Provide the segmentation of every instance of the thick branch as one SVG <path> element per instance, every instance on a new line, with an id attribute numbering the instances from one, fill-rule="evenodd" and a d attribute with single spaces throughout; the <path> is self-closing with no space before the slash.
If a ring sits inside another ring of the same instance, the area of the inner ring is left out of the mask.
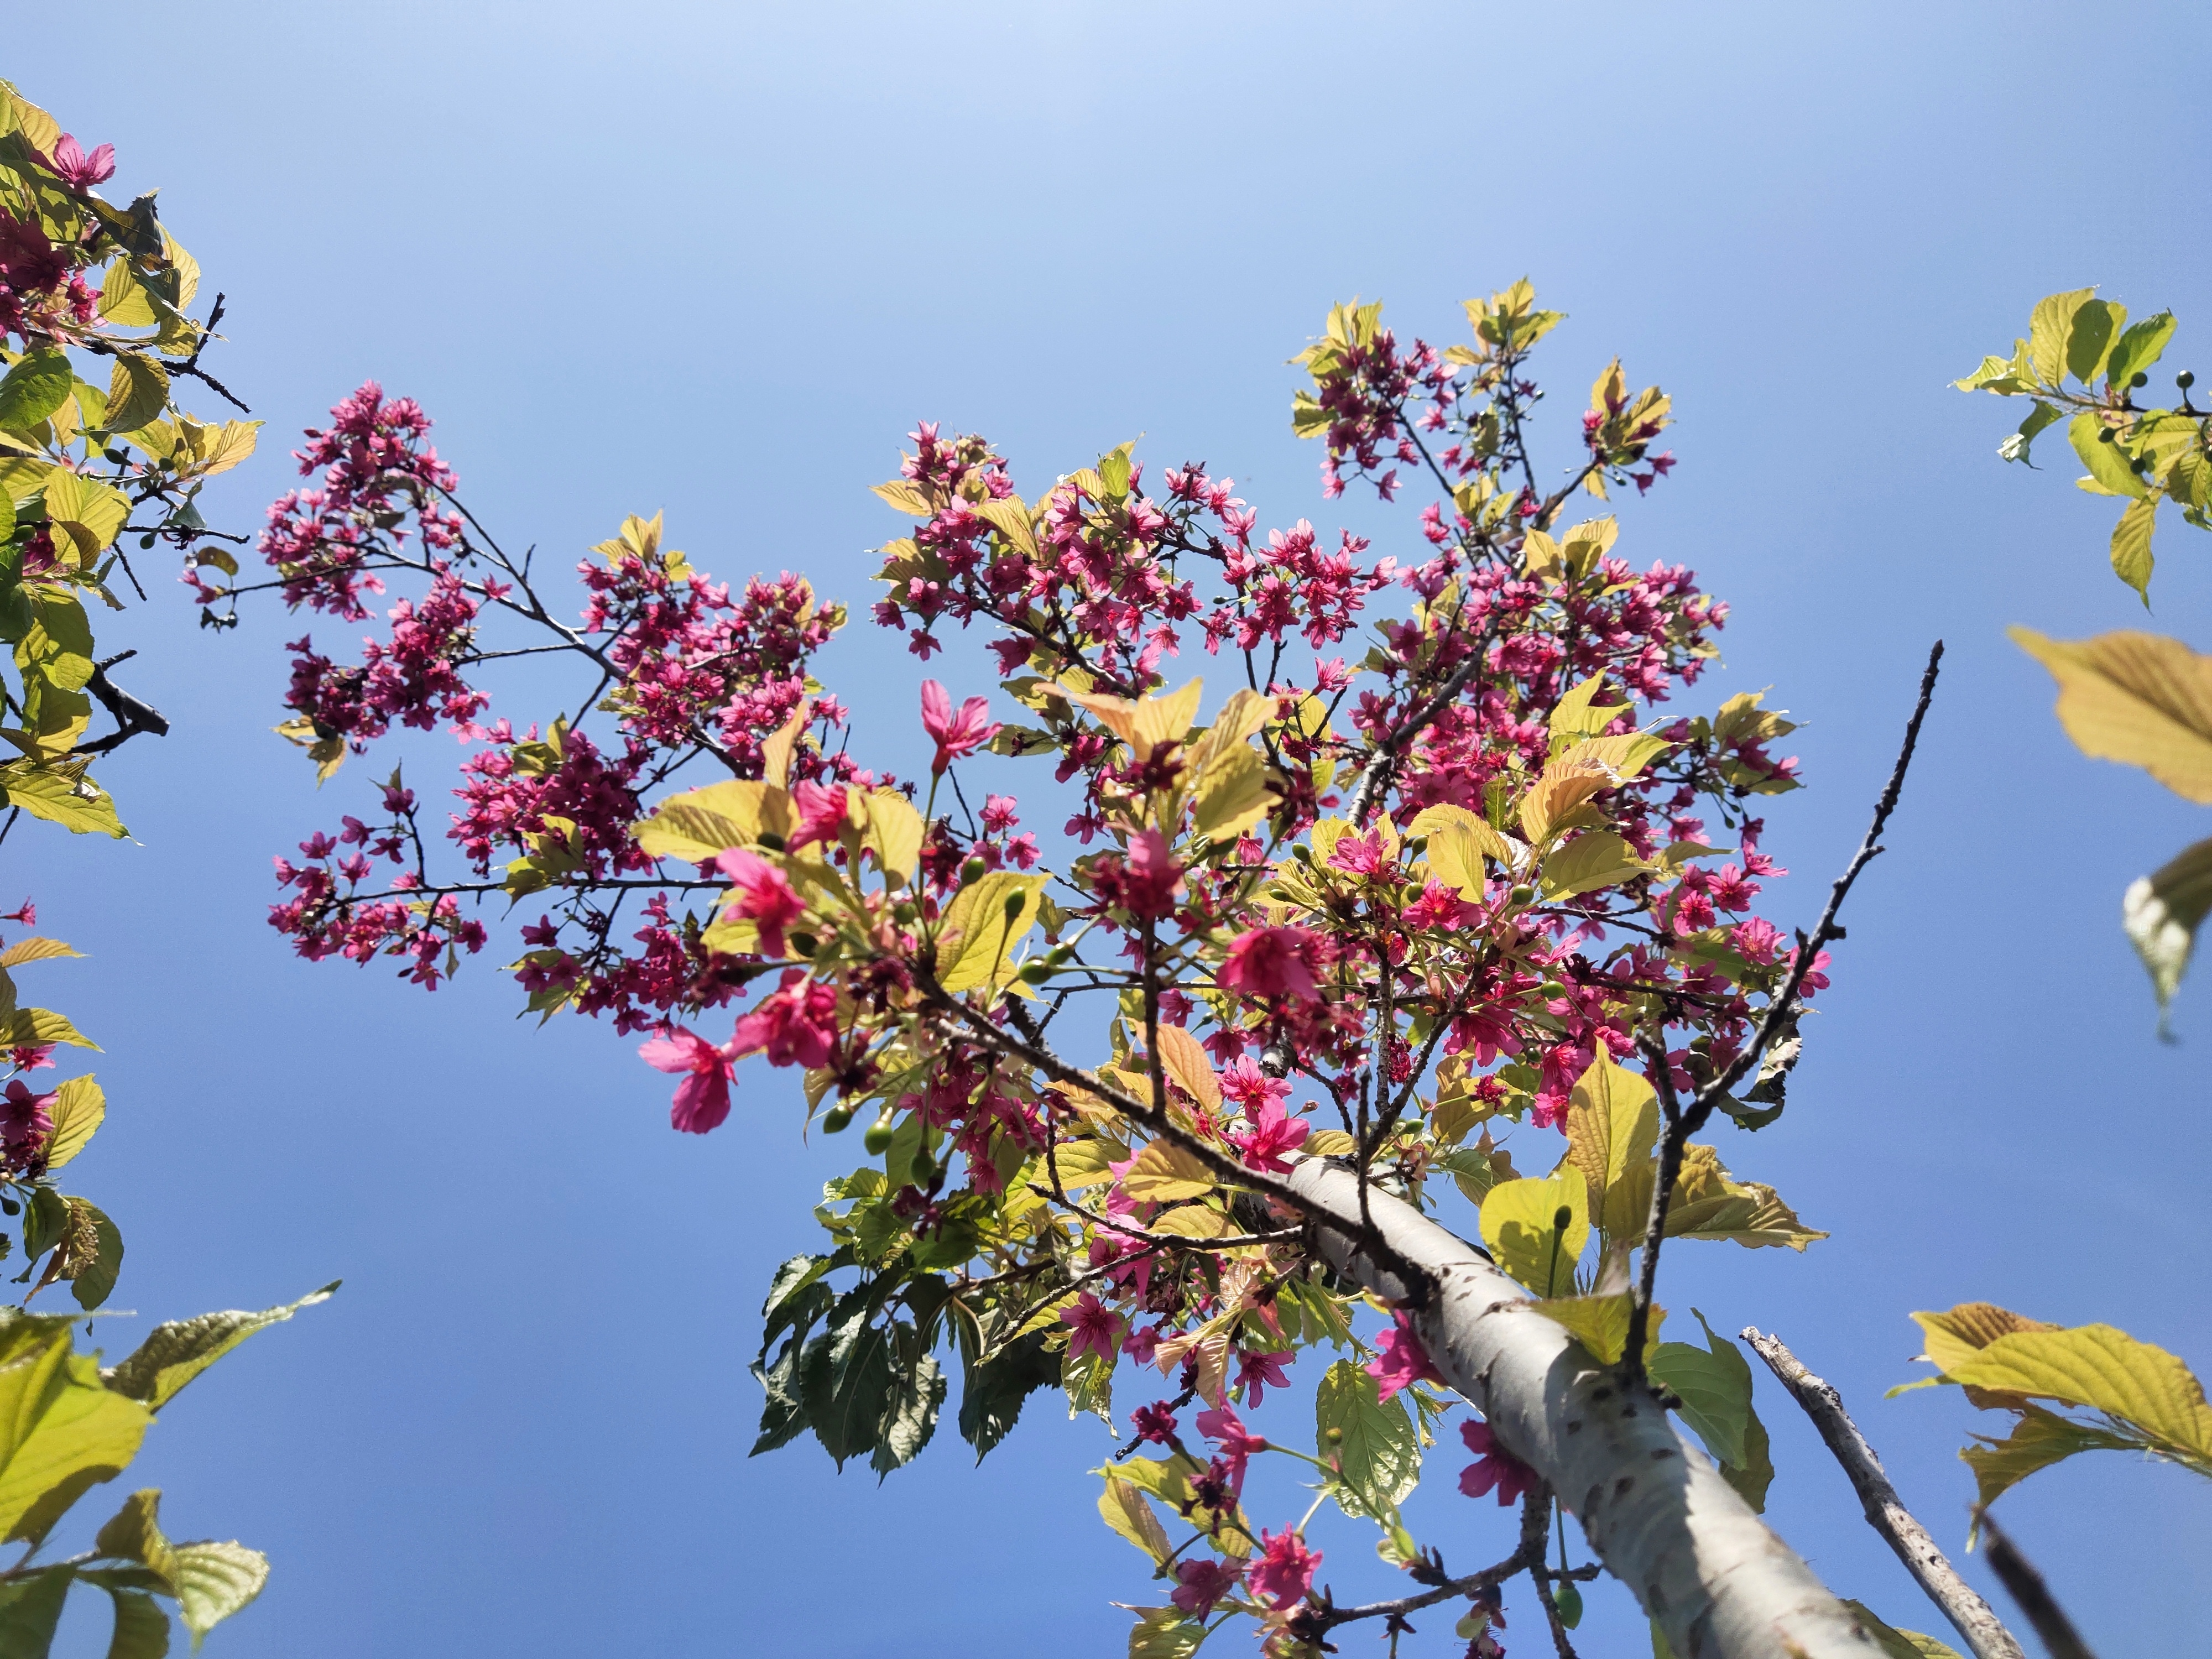
<path id="1" fill-rule="evenodd" d="M 1526 1293 L 1474 1248 L 1388 1192 L 1373 1191 L 1369 1203 L 1381 1241 L 1427 1283 L 1417 1285 L 1353 1239 L 1357 1224 L 1316 1229 L 1315 1248 L 1334 1269 L 1381 1297 L 1413 1304 L 1412 1324 L 1442 1376 L 1485 1414 L 1502 1444 L 1552 1487 L 1580 1521 L 1593 1552 L 1657 1620 L 1674 1653 L 1705 1659 L 1769 1659 L 1790 1652 L 1807 1659 L 1875 1659 L 1881 1650 L 1857 1621 L 1730 1488 L 1708 1458 L 1670 1422 L 1656 1396 L 1599 1364 L 1555 1322 L 1532 1310 Z M 1288 1177 L 1310 1213 L 1316 1207 L 1352 1222 L 1359 1210 L 1356 1173 L 1330 1160 L 1304 1158 Z"/>
<path id="2" fill-rule="evenodd" d="M 1963 1580 L 1924 1528 L 1905 1508 L 1875 1454 L 1845 1410 L 1836 1389 L 1807 1370 L 1779 1337 L 1747 1328 L 1741 1334 L 1808 1415 L 1860 1497 L 1867 1522 L 1882 1536 L 1925 1593 L 1962 1637 L 1978 1659 L 2024 1659 L 2023 1650 L 1986 1601 Z"/>

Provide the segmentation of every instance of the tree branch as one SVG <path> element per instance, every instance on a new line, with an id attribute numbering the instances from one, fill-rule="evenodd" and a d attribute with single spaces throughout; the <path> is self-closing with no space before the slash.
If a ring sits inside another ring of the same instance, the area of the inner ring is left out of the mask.
<path id="1" fill-rule="evenodd" d="M 1978 1523 L 1988 1536 L 1987 1560 L 2041 1639 L 2052 1659 L 2096 1659 L 2049 1590 L 2042 1577 L 1983 1509 L 1978 1514 Z"/>
<path id="2" fill-rule="evenodd" d="M 1898 757 L 1861 845 L 1833 884 L 1820 917 L 1810 934 L 1801 934 L 1792 968 L 1770 1000 L 1752 1039 L 1732 1064 L 1702 1086 L 1686 1108 L 1677 1106 L 1661 1024 L 1661 1040 L 1639 1039 L 1666 1121 L 1622 1364 L 1626 1376 L 1640 1380 L 1658 1261 L 1674 1185 L 1690 1136 L 1702 1129 L 1722 1098 L 1760 1062 L 1766 1051 L 1793 1016 L 1802 988 L 1826 941 L 1844 937 L 1836 920 L 1859 874 L 1882 850 L 1879 841 L 1899 801 L 1925 715 L 1930 707 L 1945 647 L 1940 639 L 1932 647 Z"/>
<path id="3" fill-rule="evenodd" d="M 1904 1506 L 1875 1452 L 1845 1410 L 1837 1390 L 1803 1365 L 1780 1338 L 1747 1327 L 1741 1334 L 1804 1410 L 1858 1492 L 1868 1522 L 1882 1536 L 1925 1593 L 1963 1638 L 1978 1659 L 2026 1659 L 2021 1648 L 1986 1601 L 1964 1581 L 1924 1528 Z"/>

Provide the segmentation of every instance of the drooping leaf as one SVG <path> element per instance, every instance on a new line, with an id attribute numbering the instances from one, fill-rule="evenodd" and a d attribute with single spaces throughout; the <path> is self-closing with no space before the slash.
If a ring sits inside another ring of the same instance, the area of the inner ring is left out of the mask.
<path id="1" fill-rule="evenodd" d="M 66 353 L 58 350 L 43 350 L 27 354 L 14 364 L 0 380 L 0 427 L 24 432 L 53 414 L 71 394 L 75 379 Z"/>
<path id="2" fill-rule="evenodd" d="M 2011 1332 L 1943 1368 L 1949 1380 L 1989 1391 L 2049 1400 L 2103 1412 L 2139 1430 L 2163 1454 L 2212 1474 L 2212 1411 L 2200 1382 L 2178 1357 L 2107 1325 L 2094 1324 L 2068 1329 Z"/>
<path id="3" fill-rule="evenodd" d="M 1046 877 L 998 870 L 963 886 L 947 907 L 939 927 L 939 983 L 945 992 L 955 994 L 994 983 L 1006 986 L 1012 977 L 1012 951 L 1036 919 Z"/>
<path id="4" fill-rule="evenodd" d="M 1030 1394 L 1059 1382 L 1060 1358 L 1048 1349 L 1042 1332 L 1033 1332 L 1015 1340 L 990 1358 L 969 1367 L 964 1378 L 958 1425 L 962 1437 L 975 1448 L 978 1462 L 1002 1441 L 1014 1425 Z"/>
<path id="5" fill-rule="evenodd" d="M 209 1313 L 187 1321 L 165 1322 L 155 1327 L 137 1350 L 115 1366 L 101 1372 L 101 1381 L 111 1389 L 158 1411 L 196 1376 L 258 1331 L 291 1318 L 298 1310 L 327 1301 L 343 1281 L 333 1281 L 294 1303 L 258 1312 L 231 1310 Z"/>
<path id="6" fill-rule="evenodd" d="M 1747 1363 L 1734 1344 L 1717 1335 L 1698 1311 L 1708 1341 L 1705 1350 L 1683 1343 L 1664 1343 L 1652 1353 L 1648 1368 L 1653 1378 L 1681 1400 L 1680 1413 L 1702 1438 L 1717 1463 L 1743 1467 L 1750 1455 L 1747 1440 L 1753 1419 L 1753 1377 Z"/>
<path id="7" fill-rule="evenodd" d="M 1166 1560 L 1174 1548 L 1158 1515 L 1144 1492 L 1116 1473 L 1109 1471 L 1098 1504 L 1099 1513 L 1109 1528 L 1148 1555 L 1156 1563 Z"/>
<path id="8" fill-rule="evenodd" d="M 926 1352 L 910 1356 L 895 1352 L 891 1381 L 870 1466 L 883 1476 L 912 1461 L 933 1437 L 947 1390 L 947 1380 L 934 1357 Z"/>
<path id="9" fill-rule="evenodd" d="M 2148 610 L 2148 587 L 2155 564 L 2152 547 L 2155 515 L 2155 501 L 2145 499 L 2130 501 L 2112 532 L 2109 559 L 2115 574 L 2139 595 Z"/>
<path id="10" fill-rule="evenodd" d="M 58 1565 L 0 1585 L 0 1652 L 11 1659 L 46 1659 L 76 1570 L 68 1565 Z"/>
<path id="11" fill-rule="evenodd" d="M 192 1634 L 194 1652 L 213 1626 L 250 1604 L 264 1589 L 270 1571 L 265 1555 L 233 1541 L 199 1541 L 173 1546 L 179 1598 L 183 1620 Z"/>
<path id="12" fill-rule="evenodd" d="M 173 1549 L 159 1526 L 158 1514 L 161 1493 L 158 1489 L 144 1489 L 130 1495 L 118 1512 L 102 1526 L 94 1540 L 94 1553 L 106 1559 L 133 1561 L 147 1568 L 173 1590 L 177 1572 Z"/>
<path id="13" fill-rule="evenodd" d="M 90 1223 L 97 1247 L 90 1260 L 72 1260 L 69 1276 L 73 1297 L 87 1311 L 102 1306 L 115 1286 L 125 1252 L 119 1231 L 105 1213 L 85 1200 L 74 1197 L 70 1201 Z"/>
<path id="14" fill-rule="evenodd" d="M 2068 349 L 2076 313 L 2094 298 L 2092 288 L 2048 295 L 2036 303 L 2032 313 L 2027 356 L 2039 383 L 2054 387 L 2060 383 L 2068 368 Z"/>
<path id="15" fill-rule="evenodd" d="M 874 1306 L 857 1291 L 833 1318 L 831 1328 L 810 1339 L 799 1364 L 799 1384 L 809 1421 L 821 1443 L 841 1466 L 850 1457 L 873 1452 L 890 1398 L 892 1378 L 890 1330 L 874 1321 Z"/>
<path id="16" fill-rule="evenodd" d="M 1205 1622 L 1192 1619 L 1173 1607 L 1150 1608 L 1129 1608 L 1140 1615 L 1128 1638 L 1127 1659 L 1190 1659 L 1211 1632 Z"/>
<path id="17" fill-rule="evenodd" d="M 9 805 L 19 807 L 32 817 L 57 823 L 76 834 L 99 833 L 121 840 L 129 835 L 118 817 L 112 798 L 88 775 L 88 757 L 72 760 L 38 763 L 27 758 L 0 764 L 0 787 Z"/>
<path id="18" fill-rule="evenodd" d="M 1977 1434 L 1980 1444 L 1962 1450 L 1960 1455 L 1976 1473 L 1978 1507 L 1984 1507 L 2026 1477 L 2081 1452 L 2100 1449 L 2127 1450 L 2140 1453 L 2147 1449 L 2145 1441 L 2081 1424 L 2033 1405 L 2025 1406 L 2009 1436 L 2002 1441 Z"/>
<path id="19" fill-rule="evenodd" d="M 2212 837 L 2191 847 L 2152 874 L 2132 883 L 2123 896 L 2123 926 L 2151 976 L 2161 1017 L 2189 966 L 2197 930 L 2212 906 Z"/>
<path id="20" fill-rule="evenodd" d="M 114 1622 L 106 1659 L 166 1659 L 170 1643 L 170 1619 L 166 1612 L 147 1591 L 118 1587 L 107 1587 L 113 1605 Z"/>
<path id="21" fill-rule="evenodd" d="M 2118 631 L 2080 641 L 2058 641 L 2026 628 L 2013 628 L 2009 635 L 2050 671 L 2060 686 L 2057 711 L 2069 735 L 2087 755 L 2143 767 L 2170 788 L 2192 802 L 2212 803 L 2212 657 L 2195 653 L 2176 640 L 2136 631 Z"/>
<path id="22" fill-rule="evenodd" d="M 1334 1458 L 1339 1468 L 1338 1501 L 1348 1515 L 1379 1517 L 1389 1516 L 1419 1483 L 1421 1455 L 1419 1437 L 1401 1394 L 1387 1402 L 1379 1402 L 1377 1381 L 1352 1359 L 1337 1359 L 1323 1376 L 1316 1395 L 1317 1449 L 1324 1463 Z"/>

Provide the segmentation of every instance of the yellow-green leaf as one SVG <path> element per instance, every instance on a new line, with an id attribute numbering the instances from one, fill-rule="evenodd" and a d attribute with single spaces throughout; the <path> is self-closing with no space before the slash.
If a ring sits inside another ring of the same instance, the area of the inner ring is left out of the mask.
<path id="1" fill-rule="evenodd" d="M 269 1577 L 266 1556 L 234 1542 L 204 1541 L 173 1546 L 181 1616 L 192 1635 L 195 1652 L 210 1628 L 248 1605 L 260 1594 Z"/>
<path id="2" fill-rule="evenodd" d="M 1194 1153 L 1164 1140 L 1153 1140 L 1143 1149 L 1121 1183 L 1128 1196 L 1139 1201 L 1164 1202 L 1199 1197 L 1213 1190 L 1218 1182 L 1209 1170 Z"/>
<path id="3" fill-rule="evenodd" d="M 2212 803 L 2212 657 L 2193 652 L 2177 640 L 2136 631 L 2118 631 L 2080 641 L 2057 641 L 2029 629 L 2009 629 L 2010 636 L 2051 672 L 2061 689 L 2057 708 L 2061 722 L 2079 748 L 2090 756 L 2143 767 L 2166 786 L 2192 802 Z"/>
<path id="4" fill-rule="evenodd" d="M 939 985 L 948 993 L 956 994 L 994 983 L 1005 986 L 1012 974 L 1011 951 L 1035 921 L 1039 909 L 1038 897 L 1048 879 L 1044 875 L 1001 871 L 988 872 L 957 893 L 940 922 L 939 935 Z"/>
<path id="5" fill-rule="evenodd" d="M 896 790 L 876 790 L 862 799 L 867 817 L 866 842 L 877 853 L 881 867 L 903 883 L 910 880 L 918 863 L 925 829 L 919 811 Z"/>
<path id="6" fill-rule="evenodd" d="M 1265 766 L 1259 754 L 1245 745 L 1229 748 L 1212 760 L 1199 778 L 1194 799 L 1194 824 L 1197 831 L 1219 842 L 1240 834 L 1266 816 L 1273 800 Z"/>
<path id="7" fill-rule="evenodd" d="M 46 960 L 80 957 L 83 954 L 64 942 L 40 937 L 20 939 L 0 952 L 0 969 L 14 968 L 26 963 Z"/>
<path id="8" fill-rule="evenodd" d="M 1607 1366 L 1618 1364 L 1624 1354 L 1633 1297 L 1625 1291 L 1613 1293 L 1546 1297 L 1529 1304 L 1531 1309 L 1565 1328 L 1593 1357 Z M 1663 1309 L 1654 1304 L 1647 1327 L 1647 1341 L 1655 1336 L 1665 1316 Z"/>
<path id="9" fill-rule="evenodd" d="M 135 1455 L 151 1417 L 144 1407 L 101 1385 L 96 1359 L 72 1352 L 68 1319 L 18 1315 L 0 1328 L 0 1530 L 9 1540 L 40 1539 L 87 1488 L 118 1474 Z"/>
<path id="10" fill-rule="evenodd" d="M 1852 1612 L 1883 1652 L 1886 1659 L 1961 1659 L 1956 1651 L 1941 1641 L 1920 1632 L 1894 1629 L 1883 1621 L 1862 1602 L 1846 1599 L 1842 1604 Z"/>
<path id="11" fill-rule="evenodd" d="M 1590 1232 L 1586 1185 L 1580 1170 L 1570 1163 L 1546 1178 L 1523 1178 L 1494 1185 L 1482 1199 L 1480 1218 L 1481 1235 L 1498 1266 L 1540 1298 L 1571 1295 L 1575 1267 Z"/>
<path id="12" fill-rule="evenodd" d="M 2077 1423 L 2039 1407 L 2028 1406 L 2023 1410 L 2010 1435 L 2002 1441 L 1977 1434 L 1979 1444 L 1962 1449 L 1959 1456 L 1974 1470 L 1977 1481 L 1977 1507 L 1986 1506 L 2013 1486 L 2033 1474 L 2081 1452 L 2100 1449 L 2143 1451 L 2144 1442 Z"/>
<path id="13" fill-rule="evenodd" d="M 58 1085 L 50 1114 L 52 1127 L 46 1148 L 46 1164 L 49 1172 L 68 1164 L 83 1147 L 105 1120 L 104 1092 L 91 1074 L 70 1079 Z"/>
<path id="14" fill-rule="evenodd" d="M 2155 499 L 2140 499 L 2130 502 L 2114 528 L 2111 538 L 2110 561 L 2114 573 L 2135 592 L 2148 609 L 2148 587 L 2155 564 L 2152 549 L 2156 507 Z"/>
<path id="15" fill-rule="evenodd" d="M 2057 386 L 2067 368 L 2067 350 L 2076 313 L 2094 298 L 2094 289 L 2086 289 L 2048 295 L 2036 304 L 2032 313 L 2027 356 L 2040 384 Z"/>
<path id="16" fill-rule="evenodd" d="M 1353 1516 L 1388 1516 L 1419 1483 L 1421 1458 L 1419 1438 L 1401 1395 L 1380 1403 L 1377 1381 L 1351 1358 L 1336 1360 L 1323 1376 L 1316 1395 L 1317 1452 L 1324 1463 L 1334 1459 L 1340 1474 L 1335 1491 L 1340 1506 Z"/>
<path id="17" fill-rule="evenodd" d="M 2042 1398 L 2103 1412 L 2136 1428 L 2166 1453 L 2212 1474 L 2212 1411 L 2199 1382 L 2178 1357 L 2107 1325 L 2093 1324 L 2063 1330 L 2013 1332 L 1996 1340 L 1944 1370 L 1950 1380 L 1986 1390 Z"/>
<path id="18" fill-rule="evenodd" d="M 1175 1550 L 1148 1498 L 1140 1489 L 1117 1474 L 1108 1474 L 1097 1506 L 1102 1517 L 1110 1528 L 1157 1562 L 1165 1561 Z"/>
<path id="19" fill-rule="evenodd" d="M 1561 899 L 1621 884 L 1648 872 L 1651 866 L 1639 858 L 1620 836 L 1607 831 L 1587 831 L 1544 860 L 1541 871 L 1542 889 L 1547 898 Z"/>
<path id="20" fill-rule="evenodd" d="M 150 359 L 128 353 L 117 356 L 111 374 L 110 387 L 98 424 L 105 429 L 116 432 L 135 431 L 161 416 L 168 403 L 169 380 L 166 370 Z"/>
<path id="21" fill-rule="evenodd" d="M 1652 1156 L 1657 1140 L 1658 1115 L 1656 1093 L 1646 1078 L 1618 1066 L 1601 1044 L 1596 1056 L 1573 1087 L 1566 1125 L 1570 1158 L 1583 1176 L 1588 1194 L 1595 1195 L 1595 1221 L 1609 1239 L 1638 1240 L 1647 1227 L 1656 1170 Z"/>
<path id="22" fill-rule="evenodd" d="M 199 1374 L 257 1332 L 292 1317 L 299 1310 L 327 1301 L 341 1283 L 334 1281 L 294 1303 L 256 1312 L 233 1310 L 209 1313 L 187 1321 L 165 1322 L 155 1328 L 132 1355 L 100 1374 L 102 1382 L 111 1390 L 158 1410 Z"/>
<path id="23" fill-rule="evenodd" d="M 676 795 L 663 803 L 634 830 L 641 848 L 652 856 L 705 864 L 729 848 L 757 847 L 763 833 L 787 841 L 796 823 L 787 793 L 763 781 L 727 781 Z"/>
<path id="24" fill-rule="evenodd" d="M 0 786 L 9 805 L 18 806 L 33 817 L 59 824 L 75 833 L 103 833 L 121 840 L 129 834 L 117 817 L 112 798 L 94 783 L 87 771 L 88 760 L 81 759 L 38 763 L 27 759 L 0 764 Z"/>
<path id="25" fill-rule="evenodd" d="M 2069 441 L 2088 473 L 2093 493 L 2139 498 L 2148 494 L 2148 487 L 2130 466 L 2129 455 L 2119 442 L 2106 436 L 2111 429 L 2097 414 L 2086 411 L 2075 415 L 2069 424 Z"/>

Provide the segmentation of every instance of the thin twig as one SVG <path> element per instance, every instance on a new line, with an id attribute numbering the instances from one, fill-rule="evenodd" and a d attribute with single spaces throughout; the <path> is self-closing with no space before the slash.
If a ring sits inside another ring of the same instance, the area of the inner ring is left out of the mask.
<path id="1" fill-rule="evenodd" d="M 1963 1638 L 1978 1659 L 2025 1659 L 2022 1648 L 1986 1601 L 1965 1582 L 1925 1529 L 1904 1506 L 1875 1451 L 1849 1415 L 1833 1386 L 1810 1372 L 1779 1338 L 1747 1327 L 1741 1334 L 1808 1414 L 1859 1495 L 1868 1522 L 1882 1536 L 1925 1593 Z"/>
<path id="2" fill-rule="evenodd" d="M 1524 1500 L 1521 1542 L 1513 1554 L 1494 1565 L 1408 1596 L 1340 1608 L 1327 1602 L 1304 1614 L 1316 1636 L 1339 1625 L 1373 1618 L 1397 1618 L 1452 1598 L 1479 1595 L 1541 1564 L 1550 1514 L 1550 1492 L 1541 1489 Z"/>
<path id="3" fill-rule="evenodd" d="M 1662 1244 L 1674 1186 L 1689 1138 L 1704 1127 L 1722 1098 L 1757 1066 L 1796 1012 L 1802 987 L 1826 942 L 1844 937 L 1838 917 L 1860 872 L 1884 850 L 1879 841 L 1896 807 L 1936 687 L 1945 646 L 1940 639 L 1932 647 L 1898 756 L 1861 844 L 1832 888 L 1826 906 L 1810 934 L 1800 934 L 1795 959 L 1750 1040 L 1734 1062 L 1705 1085 L 1686 1105 L 1677 1105 L 1663 1037 L 1638 1039 L 1666 1121 L 1622 1363 L 1625 1375 L 1639 1381 Z"/>
<path id="4" fill-rule="evenodd" d="M 1978 1514 L 1978 1523 L 1988 1537 L 1987 1560 L 2042 1641 L 2052 1659 L 2096 1659 L 2051 1594 L 2044 1579 L 1984 1510 Z"/>

